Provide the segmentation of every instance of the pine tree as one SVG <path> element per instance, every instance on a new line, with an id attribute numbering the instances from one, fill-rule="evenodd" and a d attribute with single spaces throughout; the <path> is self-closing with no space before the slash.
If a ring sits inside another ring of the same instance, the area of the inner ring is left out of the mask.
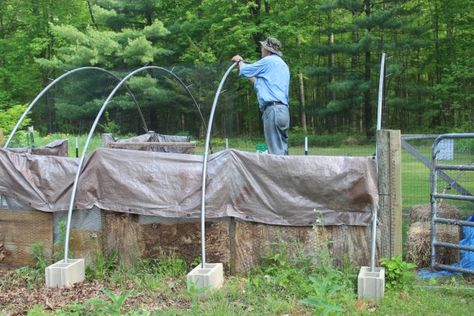
<path id="1" fill-rule="evenodd" d="M 368 136 L 373 136 L 375 127 L 374 116 L 376 102 L 375 97 L 378 83 L 379 63 L 381 52 L 386 50 L 390 54 L 398 54 L 416 47 L 416 42 L 408 36 L 415 31 L 407 21 L 414 13 L 402 7 L 403 1 L 386 1 L 376 2 L 369 0 L 346 0 L 344 1 L 323 1 L 320 7 L 326 14 L 328 21 L 328 27 L 323 30 L 328 39 L 327 44 L 316 47 L 315 51 L 318 55 L 325 56 L 328 60 L 328 65 L 319 71 L 328 74 L 328 81 L 327 88 L 331 95 L 325 96 L 328 100 L 322 114 L 333 118 L 334 131 L 340 130 L 339 126 L 343 125 L 346 129 L 355 126 L 348 126 L 347 121 L 360 121 L 359 128 Z M 392 68 L 396 69 L 397 59 L 391 59 Z M 402 39 L 398 38 L 399 34 L 406 36 Z"/>

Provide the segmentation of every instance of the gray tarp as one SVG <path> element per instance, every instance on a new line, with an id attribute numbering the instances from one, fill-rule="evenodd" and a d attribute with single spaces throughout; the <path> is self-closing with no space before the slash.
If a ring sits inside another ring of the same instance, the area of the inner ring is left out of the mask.
<path id="1" fill-rule="evenodd" d="M 244 220 L 277 225 L 309 226 L 313 224 L 318 213 L 325 225 L 369 225 L 372 205 L 378 204 L 376 169 L 376 161 L 367 157 L 281 156 L 227 150 L 210 155 L 208 167 L 208 180 L 206 196 L 206 213 L 209 218 L 235 217 Z M 198 218 L 200 214 L 202 156 L 101 148 L 95 151 L 87 160 L 80 178 L 75 207 L 88 210 L 94 206 L 107 210 L 182 219 Z M 0 195 L 14 198 L 40 211 L 53 211 L 67 210 L 78 159 L 15 153 L 0 149 Z"/>
<path id="2" fill-rule="evenodd" d="M 9 148 L 9 150 L 14 152 L 21 153 L 27 153 L 39 155 L 47 155 L 68 157 L 68 139 L 63 140 L 56 140 L 44 146 L 36 147 Z"/>

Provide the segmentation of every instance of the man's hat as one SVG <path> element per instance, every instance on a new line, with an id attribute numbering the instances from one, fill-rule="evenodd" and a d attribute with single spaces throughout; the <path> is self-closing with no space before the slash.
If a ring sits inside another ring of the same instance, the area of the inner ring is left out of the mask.
<path id="1" fill-rule="evenodd" d="M 262 41 L 260 42 L 263 48 L 266 49 L 266 50 L 276 54 L 281 57 L 283 56 L 283 53 L 281 51 L 281 44 L 279 40 L 273 37 L 269 37 L 264 41 Z"/>

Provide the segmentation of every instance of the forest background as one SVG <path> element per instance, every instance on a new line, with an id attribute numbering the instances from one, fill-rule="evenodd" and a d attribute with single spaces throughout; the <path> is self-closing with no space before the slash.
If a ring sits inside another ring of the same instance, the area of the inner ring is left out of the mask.
<path id="1" fill-rule="evenodd" d="M 204 118 L 208 117 L 217 86 L 233 55 L 239 54 L 251 62 L 259 59 L 259 42 L 271 34 L 283 43 L 284 58 L 291 70 L 291 124 L 293 131 L 311 134 L 343 134 L 370 138 L 374 135 L 380 58 L 383 51 L 387 54 L 383 124 L 385 128 L 401 129 L 403 133 L 474 132 L 474 2 L 470 0 L 390 0 L 292 0 L 164 0 L 0 0 L 0 126 L 7 135 L 27 104 L 50 82 L 67 71 L 82 66 L 103 67 L 122 77 L 131 71 L 145 65 L 155 65 L 171 70 L 185 82 L 201 108 Z M 118 82 L 109 76 L 90 70 L 73 75 L 46 94 L 28 119 L 42 135 L 59 132 L 78 134 L 87 132 L 102 103 Z M 203 124 L 191 99 L 177 82 L 164 72 L 154 70 L 141 72 L 129 80 L 128 84 L 140 106 L 149 129 L 168 134 L 186 134 L 198 137 L 203 136 Z M 261 134 L 259 112 L 251 84 L 234 73 L 226 83 L 216 118 L 216 132 L 225 137 L 250 137 Z M 102 130 L 121 134 L 141 132 L 142 125 L 131 97 L 123 89 L 110 104 L 101 124 Z"/>

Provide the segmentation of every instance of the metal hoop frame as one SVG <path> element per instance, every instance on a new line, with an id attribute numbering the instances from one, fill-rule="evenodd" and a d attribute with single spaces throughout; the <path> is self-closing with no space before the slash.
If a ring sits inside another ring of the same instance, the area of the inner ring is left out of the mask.
<path id="1" fill-rule="evenodd" d="M 227 70 L 223 76 L 220 82 L 214 98 L 208 123 L 206 137 L 204 153 L 203 161 L 202 176 L 202 181 L 201 188 L 202 186 L 201 197 L 201 234 L 202 256 L 202 260 L 201 267 L 205 268 L 206 257 L 205 244 L 205 199 L 206 189 L 207 171 L 208 155 L 210 144 L 210 140 L 214 115 L 217 105 L 218 99 L 225 81 L 233 68 L 238 64 L 234 62 Z"/>
<path id="2" fill-rule="evenodd" d="M 117 76 L 111 72 L 105 69 L 98 67 L 94 67 L 88 66 L 86 67 L 82 67 L 71 70 L 65 73 L 53 81 L 42 90 L 29 105 L 25 110 L 12 131 L 9 136 L 3 147 L 5 149 L 7 148 L 11 141 L 14 135 L 17 131 L 20 125 L 26 116 L 44 94 L 51 88 L 63 79 L 74 73 L 86 70 L 95 70 L 104 72 L 109 75 L 118 80 L 116 81 L 121 81 L 121 78 Z M 148 129 L 142 113 L 134 95 L 128 86 L 126 86 L 127 91 L 131 96 L 134 102 L 137 107 L 145 131 L 148 131 Z"/>
<path id="3" fill-rule="evenodd" d="M 64 262 L 68 263 L 70 234 L 72 217 L 72 212 L 77 191 L 77 188 L 81 171 L 83 166 L 87 149 L 100 119 L 106 107 L 112 98 L 121 86 L 125 84 L 125 82 L 137 73 L 147 70 L 158 70 L 163 71 L 171 75 L 183 86 L 190 96 L 195 104 L 199 112 L 205 127 L 205 123 L 199 106 L 188 88 L 181 79 L 172 72 L 162 67 L 156 66 L 145 66 L 131 72 L 119 82 L 108 96 L 101 107 L 90 130 L 82 152 L 72 188 L 72 193 L 68 210 L 65 241 L 64 256 Z"/>

